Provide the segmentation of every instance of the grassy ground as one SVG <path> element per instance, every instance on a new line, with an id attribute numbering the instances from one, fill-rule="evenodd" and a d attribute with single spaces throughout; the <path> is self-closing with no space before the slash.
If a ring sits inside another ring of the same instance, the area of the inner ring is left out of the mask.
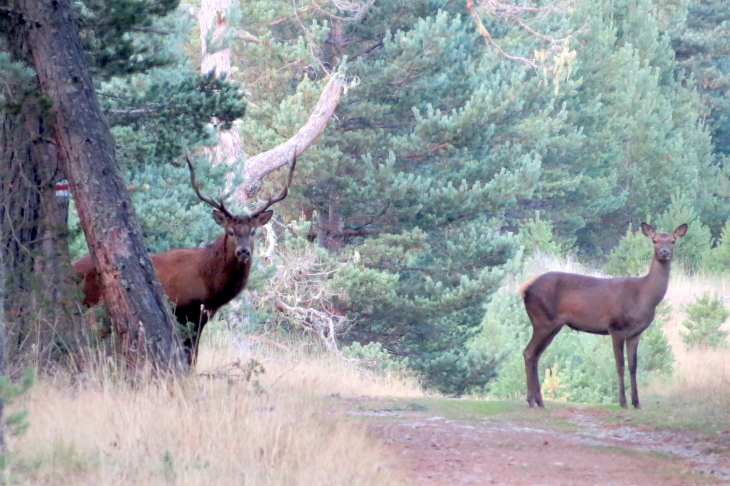
<path id="1" fill-rule="evenodd" d="M 292 345 L 289 350 L 243 339 L 237 341 L 225 332 L 210 333 L 203 343 L 197 375 L 172 384 L 150 383 L 133 388 L 115 379 L 112 365 L 98 364 L 81 377 L 41 377 L 28 395 L 12 407 L 27 407 L 31 426 L 24 436 L 9 439 L 12 467 L 5 472 L 7 481 L 28 484 L 207 484 L 287 485 L 308 484 L 400 484 L 408 482 L 398 461 L 380 439 L 367 431 L 368 420 L 356 414 L 334 413 L 330 397 L 399 397 L 390 407 L 418 411 L 419 407 L 460 420 L 495 415 L 507 420 L 528 415 L 522 396 L 512 401 L 456 400 L 424 395 L 415 382 L 376 375 L 329 356 Z M 684 306 L 706 291 L 730 295 L 730 279 L 713 276 L 687 276 L 675 271 L 666 296 L 674 312 L 665 328 L 676 358 L 673 378 L 642 388 L 643 411 L 622 410 L 614 406 L 592 407 L 605 410 L 605 421 L 629 421 L 638 426 L 694 435 L 713 444 L 718 453 L 727 454 L 730 448 L 730 351 L 686 351 L 679 337 Z M 561 426 L 560 410 L 572 405 L 548 403 L 548 413 L 530 415 L 529 419 Z M 535 268 L 585 272 L 573 262 L 547 262 Z"/>
<path id="2" fill-rule="evenodd" d="M 51 484 L 210 484 L 214 478 L 217 484 L 398 484 L 402 480 L 393 472 L 391 459 L 380 450 L 377 440 L 368 435 L 363 422 L 329 414 L 322 401 L 329 394 L 421 395 L 415 384 L 371 375 L 321 355 L 313 355 L 301 350 L 285 353 L 263 347 L 243 349 L 206 342 L 199 362 L 199 375 L 173 384 L 151 383 L 132 388 L 109 377 L 114 373 L 100 365 L 82 381 L 59 377 L 54 380 L 42 377 L 19 406 L 28 407 L 31 426 L 24 436 L 10 441 L 13 465 L 8 479 L 24 483 Z"/>

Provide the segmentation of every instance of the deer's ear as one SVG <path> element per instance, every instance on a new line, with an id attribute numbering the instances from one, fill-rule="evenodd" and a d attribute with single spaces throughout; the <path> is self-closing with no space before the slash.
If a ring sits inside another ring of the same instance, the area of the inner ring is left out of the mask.
<path id="1" fill-rule="evenodd" d="M 228 220 L 228 219 L 225 214 L 220 211 L 216 209 L 217 210 L 213 210 L 212 215 L 215 222 L 219 225 L 223 227 L 225 227 Z"/>
<path id="2" fill-rule="evenodd" d="M 267 210 L 254 217 L 251 222 L 252 226 L 257 228 L 262 226 L 268 223 L 273 215 L 273 210 Z"/>
<path id="3" fill-rule="evenodd" d="M 644 235 L 650 238 L 653 238 L 655 234 L 655 231 L 653 227 L 648 224 L 642 221 L 641 226 Z"/>
<path id="4" fill-rule="evenodd" d="M 674 231 L 674 234 L 677 238 L 681 238 L 685 235 L 688 228 L 688 226 L 686 223 L 681 225 Z"/>

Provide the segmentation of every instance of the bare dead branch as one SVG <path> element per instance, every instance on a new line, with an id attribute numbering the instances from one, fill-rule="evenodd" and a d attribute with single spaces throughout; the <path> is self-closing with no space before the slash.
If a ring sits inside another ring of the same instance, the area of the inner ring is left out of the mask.
<path id="1" fill-rule="evenodd" d="M 250 33 L 246 31 L 241 31 L 236 33 L 235 33 L 233 37 L 234 40 L 239 40 L 256 43 L 260 44 L 262 42 L 257 37 Z"/>
<path id="2" fill-rule="evenodd" d="M 494 48 L 505 59 L 521 63 L 535 70 L 541 70 L 545 76 L 552 75 L 556 93 L 559 86 L 561 77 L 568 77 L 571 71 L 571 66 L 575 56 L 575 51 L 571 51 L 569 45 L 570 41 L 574 36 L 587 31 L 586 25 L 578 29 L 566 32 L 563 37 L 555 37 L 539 32 L 530 26 L 526 19 L 539 20 L 553 14 L 562 14 L 570 11 L 579 0 L 557 0 L 552 3 L 538 7 L 527 5 L 518 5 L 512 0 L 477 0 L 480 6 L 493 17 L 509 24 L 514 24 L 531 36 L 547 43 L 546 49 L 537 49 L 533 59 L 507 54 L 491 36 L 488 30 L 484 27 L 474 6 L 474 0 L 467 0 L 467 7 L 476 23 L 480 34 L 488 45 Z"/>
<path id="3" fill-rule="evenodd" d="M 315 108 L 306 122 L 293 137 L 276 147 L 268 151 L 249 158 L 246 162 L 243 175 L 245 183 L 237 189 L 236 194 L 239 199 L 248 200 L 260 190 L 264 177 L 270 173 L 288 164 L 294 151 L 298 157 L 316 140 L 323 131 L 332 116 L 340 98 L 345 82 L 344 77 L 336 74 L 331 76 L 330 80 L 323 90 Z"/>
<path id="4" fill-rule="evenodd" d="M 347 22 L 356 22 L 360 20 L 375 2 L 375 0 L 354 1 L 344 0 L 326 0 L 326 3 L 331 3 L 340 11 L 353 13 L 354 15 L 347 17 L 337 16 L 323 9 L 316 0 L 311 0 L 314 10 L 331 18 L 332 19 Z"/>
<path id="5" fill-rule="evenodd" d="M 494 41 L 489 33 L 482 23 L 473 5 L 473 0 L 467 0 L 467 8 L 470 12 L 476 23 L 480 33 L 487 43 L 493 47 L 506 59 L 521 63 L 533 69 L 537 70 L 538 66 L 532 61 L 526 58 L 517 56 L 512 56 L 508 54 Z"/>

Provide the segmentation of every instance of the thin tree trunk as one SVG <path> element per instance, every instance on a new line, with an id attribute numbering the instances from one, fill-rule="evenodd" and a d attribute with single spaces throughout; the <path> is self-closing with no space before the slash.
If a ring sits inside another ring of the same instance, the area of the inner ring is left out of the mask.
<path id="1" fill-rule="evenodd" d="M 5 355 L 5 322 L 4 313 L 0 311 L 0 376 L 6 376 Z M 2 248 L 0 248 L 0 309 L 3 309 L 5 298 L 5 273 L 4 252 Z M 1 395 L 0 398 L 0 455 L 4 456 L 7 452 L 7 448 L 5 440 L 4 429 L 4 403 Z"/>
<path id="2" fill-rule="evenodd" d="M 101 112 L 89 71 L 83 56 L 78 30 L 68 0 L 16 0 L 14 9 L 22 13 L 35 66 L 44 95 L 53 100 L 55 141 L 77 208 L 91 254 L 102 278 L 103 294 L 114 328 L 120 334 L 124 355 L 130 368 L 137 371 L 148 360 L 157 371 L 182 372 L 182 351 L 175 331 L 176 323 L 170 311 L 166 297 L 145 250 L 141 231 L 129 193 L 121 177 L 114 151 L 114 143 Z"/>

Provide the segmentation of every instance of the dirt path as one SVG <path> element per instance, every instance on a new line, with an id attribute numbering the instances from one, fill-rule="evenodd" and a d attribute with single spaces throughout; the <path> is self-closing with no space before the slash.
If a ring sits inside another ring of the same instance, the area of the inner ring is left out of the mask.
<path id="1" fill-rule="evenodd" d="M 392 399 L 341 399 L 345 413 L 365 418 L 372 432 L 384 440 L 393 453 L 395 467 L 403 471 L 418 485 L 498 484 L 563 485 L 690 485 L 730 483 L 730 456 L 726 447 L 673 432 L 657 431 L 642 425 L 631 425 L 632 418 L 621 411 L 610 411 L 600 408 L 576 408 L 564 407 L 548 410 L 533 410 L 502 402 L 471 402 L 486 404 L 483 410 L 465 410 L 460 401 L 437 400 L 410 402 Z"/>

